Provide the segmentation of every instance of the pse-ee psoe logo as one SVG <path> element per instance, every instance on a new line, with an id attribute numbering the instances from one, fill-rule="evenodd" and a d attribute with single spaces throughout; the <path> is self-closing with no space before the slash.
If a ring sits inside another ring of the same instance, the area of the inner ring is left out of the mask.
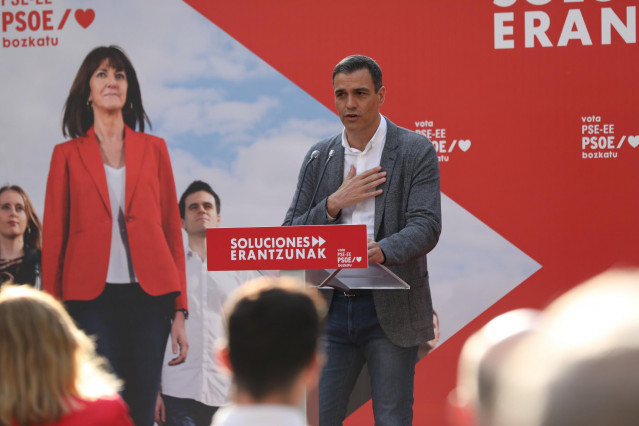
<path id="1" fill-rule="evenodd" d="M 59 34 L 71 21 L 75 20 L 76 24 L 85 29 L 91 25 L 96 17 L 93 9 L 63 9 L 54 7 L 54 0 L 0 0 L 2 8 L 2 49 L 42 47 L 54 47 L 59 45 Z M 69 19 L 72 15 L 74 19 Z"/>
<path id="2" fill-rule="evenodd" d="M 471 147 L 472 143 L 470 139 L 466 138 L 453 139 L 452 141 L 448 139 L 446 128 L 435 126 L 434 121 L 430 120 L 414 120 L 415 127 L 414 131 L 417 133 L 427 137 L 433 145 L 437 153 L 439 163 L 450 162 L 454 152 L 467 152 Z"/>
<path id="3" fill-rule="evenodd" d="M 511 10 L 516 3 L 538 6 L 548 5 L 552 0 L 493 0 L 493 4 L 500 8 L 498 12 L 494 13 L 494 49 L 514 49 L 522 46 L 516 45 L 516 39 L 520 40 L 523 32 L 525 48 L 566 46 L 571 45 L 591 46 L 595 44 L 604 46 L 622 42 L 628 44 L 636 43 L 637 34 L 636 19 L 636 6 L 626 6 L 624 15 L 622 7 L 613 8 L 610 4 L 612 0 L 554 0 L 555 3 L 561 1 L 567 6 L 568 10 L 555 8 L 552 13 L 542 10 L 529 10 L 521 11 L 522 7 Z M 595 3 L 602 3 L 600 11 L 600 17 L 595 21 L 586 21 L 580 8 L 580 3 Z M 600 34 L 592 33 L 600 28 Z M 561 32 L 556 31 L 561 27 Z"/>
<path id="4" fill-rule="evenodd" d="M 589 115 L 587 116 L 582 116 L 580 121 L 581 131 L 581 158 L 585 160 L 602 159 L 613 159 L 617 158 L 623 149 L 627 150 L 626 145 L 634 149 L 639 146 L 639 135 L 617 134 L 617 126 L 609 120 L 602 120 L 602 116 L 598 115 Z"/>

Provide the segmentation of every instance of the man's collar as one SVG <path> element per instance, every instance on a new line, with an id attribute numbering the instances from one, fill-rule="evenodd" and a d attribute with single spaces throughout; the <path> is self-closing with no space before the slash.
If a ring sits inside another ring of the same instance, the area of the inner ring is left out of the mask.
<path id="1" fill-rule="evenodd" d="M 387 130 L 387 126 L 386 119 L 380 114 L 380 122 L 377 129 L 375 133 L 371 139 L 367 144 L 363 152 L 355 148 L 352 148 L 348 142 L 345 126 L 342 131 L 342 136 L 341 143 L 346 152 L 354 153 L 353 152 L 361 153 L 365 153 L 369 151 L 380 141 L 385 137 Z"/>

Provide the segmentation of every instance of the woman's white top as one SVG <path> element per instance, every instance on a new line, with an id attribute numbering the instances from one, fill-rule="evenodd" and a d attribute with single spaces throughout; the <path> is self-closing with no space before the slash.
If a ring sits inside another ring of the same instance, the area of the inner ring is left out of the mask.
<path id="1" fill-rule="evenodd" d="M 109 261 L 106 282 L 113 284 L 125 284 L 137 282 L 137 278 L 135 274 L 131 260 L 124 212 L 125 202 L 125 167 L 116 169 L 104 164 L 108 188 L 112 219 L 112 236 Z"/>

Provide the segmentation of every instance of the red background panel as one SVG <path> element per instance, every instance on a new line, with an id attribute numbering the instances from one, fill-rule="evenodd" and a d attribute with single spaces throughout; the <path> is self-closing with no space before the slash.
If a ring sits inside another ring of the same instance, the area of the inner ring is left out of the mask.
<path id="1" fill-rule="evenodd" d="M 189 4 L 327 107 L 334 109 L 330 72 L 339 59 L 359 52 L 375 58 L 383 69 L 387 96 L 382 112 L 398 124 L 415 130 L 415 121 L 432 120 L 435 127 L 446 129 L 448 147 L 453 139 L 472 140 L 470 150 L 450 152 L 450 161 L 441 163 L 442 191 L 543 266 L 540 270 L 448 341 L 418 366 L 416 381 L 415 424 L 445 424 L 445 397 L 454 385 L 458 353 L 467 336 L 497 314 L 521 306 L 542 307 L 563 291 L 607 268 L 639 263 L 637 214 L 639 179 L 639 147 L 633 148 L 626 138 L 639 135 L 637 96 L 639 63 L 638 43 L 627 43 L 613 31 L 612 45 L 601 45 L 601 9 L 610 7 L 624 23 L 628 9 L 636 15 L 636 1 L 566 3 L 555 0 L 544 6 L 534 6 L 520 0 L 513 7 L 501 8 L 488 1 L 443 0 L 386 2 L 369 0 L 308 2 L 288 1 L 283 2 L 187 0 Z M 615 147 L 624 136 L 627 141 L 615 151 L 617 158 L 584 160 L 583 153 L 596 152 L 582 149 L 582 117 L 599 116 L 602 124 L 613 124 Z M 554 47 L 524 48 L 524 18 L 527 11 L 542 11 L 551 19 L 548 35 Z M 556 46 L 569 10 L 579 9 L 594 45 L 586 46 L 574 39 L 564 47 Z M 515 49 L 494 49 L 494 14 L 512 11 Z M 349 425 L 372 424 L 370 404 L 350 417 Z"/>

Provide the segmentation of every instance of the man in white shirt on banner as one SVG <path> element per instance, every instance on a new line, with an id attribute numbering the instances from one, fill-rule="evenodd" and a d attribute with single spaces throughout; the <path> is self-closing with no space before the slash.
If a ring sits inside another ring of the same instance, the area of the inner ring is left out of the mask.
<path id="1" fill-rule="evenodd" d="M 218 227 L 220 220 L 220 200 L 209 184 L 202 181 L 194 181 L 187 188 L 180 198 L 179 207 L 182 220 L 182 225 L 188 236 L 188 244 L 185 248 L 187 291 L 189 302 L 189 316 L 186 322 L 186 332 L 190 342 L 189 355 L 186 362 L 176 365 L 171 341 L 167 341 L 162 374 L 162 385 L 156 409 L 156 423 L 168 426 L 209 426 L 217 408 L 227 403 L 230 390 L 230 379 L 221 370 L 214 358 L 214 348 L 217 338 L 223 335 L 225 320 L 222 310 L 223 304 L 228 296 L 245 282 L 259 276 L 255 271 L 207 271 L 206 229 Z"/>
<path id="2" fill-rule="evenodd" d="M 219 358 L 233 373 L 234 392 L 232 404 L 222 408 L 215 414 L 213 426 L 303 426 L 307 425 L 302 406 L 306 389 L 314 388 L 317 384 L 321 363 L 318 351 L 318 341 L 322 326 L 322 319 L 326 314 L 326 305 L 316 290 L 304 286 L 299 282 L 290 278 L 261 278 L 248 283 L 230 297 L 225 308 L 228 320 L 226 344 L 220 349 Z"/>

